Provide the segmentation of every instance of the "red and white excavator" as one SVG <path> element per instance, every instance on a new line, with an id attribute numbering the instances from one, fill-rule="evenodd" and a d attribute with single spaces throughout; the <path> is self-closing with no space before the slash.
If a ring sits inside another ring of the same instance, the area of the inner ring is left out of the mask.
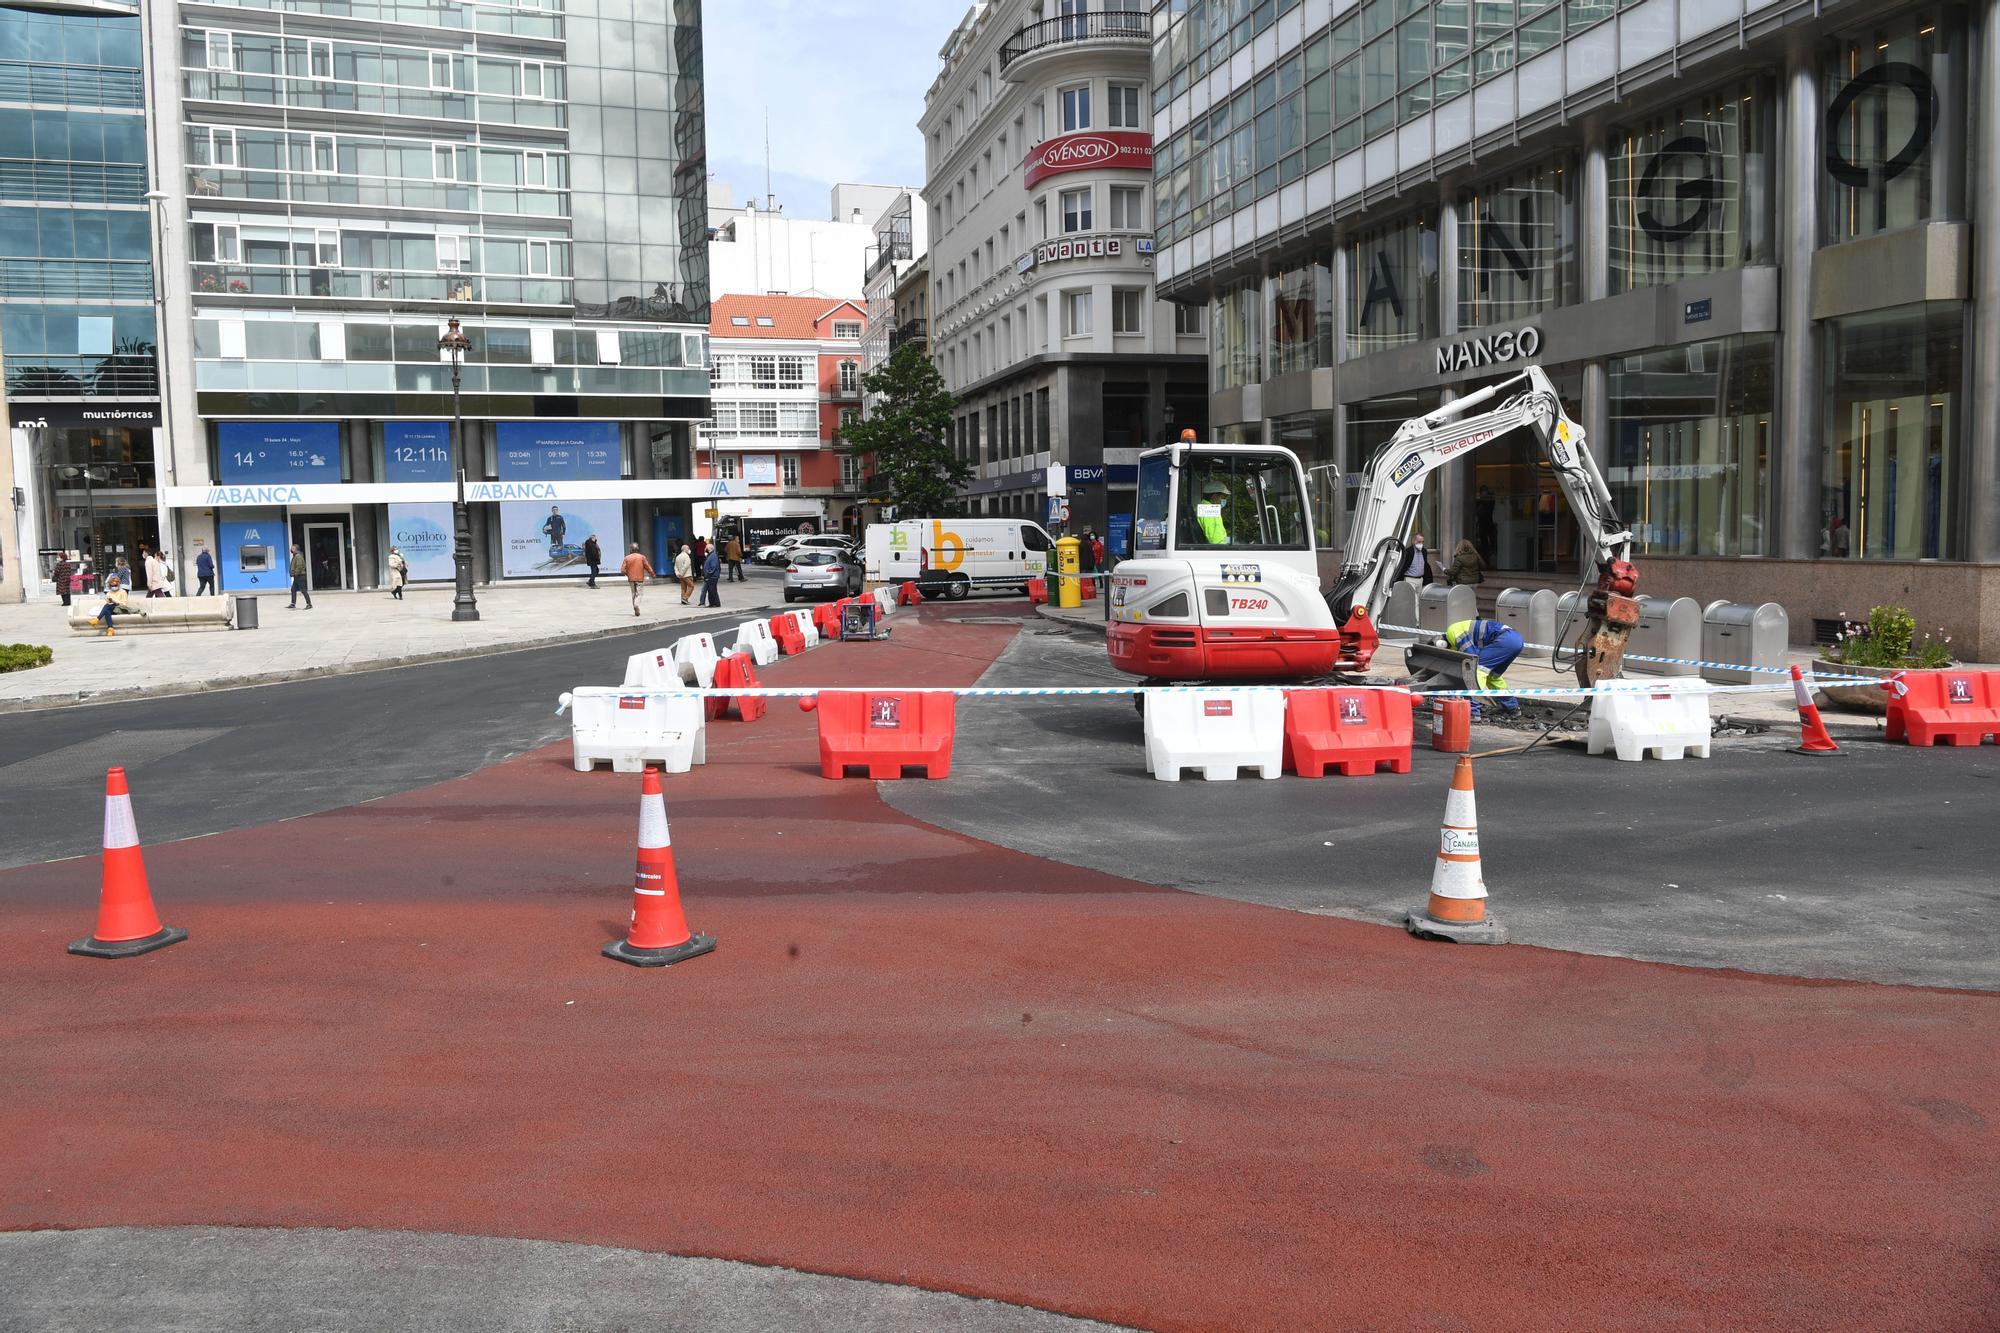
<path id="1" fill-rule="evenodd" d="M 1535 366 L 1403 424 L 1369 462 L 1357 501 L 1341 573 L 1330 591 L 1321 588 L 1304 471 L 1295 455 L 1283 448 L 1182 442 L 1140 455 L 1132 558 L 1119 563 L 1111 581 L 1110 662 L 1123 671 L 1163 682 L 1248 679 L 1288 681 L 1366 671 L 1379 642 L 1376 626 L 1391 589 L 1410 561 L 1410 539 L 1426 476 L 1445 463 L 1521 428 L 1534 435 L 1579 523 L 1584 577 L 1596 577 L 1574 667 L 1583 685 L 1617 676 L 1638 609 L 1629 529 L 1620 519 L 1580 427 L 1568 417 L 1545 372 Z"/>

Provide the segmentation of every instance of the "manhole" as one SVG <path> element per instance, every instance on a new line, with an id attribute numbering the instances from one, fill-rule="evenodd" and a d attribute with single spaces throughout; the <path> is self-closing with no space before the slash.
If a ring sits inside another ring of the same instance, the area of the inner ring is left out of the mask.
<path id="1" fill-rule="evenodd" d="M 189 749 L 224 734 L 233 728 L 192 728 L 120 730 L 20 760 L 0 769 L 11 780 L 50 784 L 82 782 L 103 774 L 111 766 L 134 768 Z"/>

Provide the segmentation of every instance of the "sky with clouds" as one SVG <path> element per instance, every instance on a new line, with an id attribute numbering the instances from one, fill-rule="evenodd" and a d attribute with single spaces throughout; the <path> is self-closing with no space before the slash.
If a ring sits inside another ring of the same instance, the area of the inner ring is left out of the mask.
<path id="1" fill-rule="evenodd" d="M 788 215 L 822 219 L 830 216 L 830 189 L 838 181 L 920 187 L 923 183 L 922 141 L 916 127 L 926 91 L 940 69 L 937 52 L 969 6 L 967 0 L 704 0 L 704 66 L 709 168 L 715 180 L 732 186 L 738 205 L 764 194 L 764 118 L 768 109 L 772 190 Z"/>

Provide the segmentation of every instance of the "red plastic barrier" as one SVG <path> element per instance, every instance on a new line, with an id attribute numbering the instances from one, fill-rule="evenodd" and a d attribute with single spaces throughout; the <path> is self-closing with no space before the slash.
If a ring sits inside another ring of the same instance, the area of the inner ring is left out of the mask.
<path id="1" fill-rule="evenodd" d="M 1471 700 L 1462 698 L 1434 699 L 1429 700 L 1431 735 L 1431 748 L 1435 751 L 1450 753 L 1470 753 Z"/>
<path id="2" fill-rule="evenodd" d="M 1897 678 L 1903 687 L 1902 692 L 1889 685 L 1891 696 L 1887 713 L 1886 739 L 1903 739 L 1912 745 L 1928 747 L 1941 741 L 1954 746 L 1979 745 L 1987 735 L 2000 739 L 2000 671 L 1904 672 Z"/>
<path id="3" fill-rule="evenodd" d="M 1080 595 L 1083 600 L 1095 599 L 1098 595 L 1097 586 L 1099 581 L 1094 578 L 1082 578 L 1080 582 Z"/>
<path id="4" fill-rule="evenodd" d="M 831 779 L 842 778 L 850 766 L 862 767 L 871 781 L 901 778 L 904 767 L 921 767 L 926 779 L 948 778 L 955 730 L 955 696 L 945 691 L 913 691 L 909 692 L 830 692 L 800 700 L 802 711 L 817 711 L 822 776 Z"/>
<path id="5" fill-rule="evenodd" d="M 916 606 L 921 604 L 924 597 L 915 582 L 903 582 L 898 587 L 896 603 L 900 606 Z"/>
<path id="6" fill-rule="evenodd" d="M 812 611 L 812 620 L 822 637 L 823 642 L 839 638 L 840 629 L 840 613 L 836 604 L 823 602 L 815 605 Z"/>
<path id="7" fill-rule="evenodd" d="M 1044 579 L 1037 578 L 1029 581 L 1026 586 L 1027 594 L 1031 604 L 1036 605 L 1048 602 L 1049 598 L 1047 584 Z"/>
<path id="8" fill-rule="evenodd" d="M 1287 690 L 1283 756 L 1284 766 L 1304 777 L 1321 777 L 1329 767 L 1343 776 L 1372 775 L 1385 762 L 1393 773 L 1410 773 L 1413 720 L 1411 695 L 1401 691 L 1373 689 Z"/>
<path id="9" fill-rule="evenodd" d="M 757 688 L 759 684 L 751 655 L 746 652 L 733 652 L 719 661 L 714 684 L 718 690 L 733 686 Z M 718 694 L 708 700 L 708 718 L 725 717 L 727 707 L 733 702 L 739 719 L 746 722 L 756 720 L 764 714 L 768 701 L 760 696 L 733 696 Z"/>
<path id="10" fill-rule="evenodd" d="M 781 652 L 788 656 L 800 654 L 807 650 L 803 634 L 794 618 L 788 615 L 779 615 L 771 618 L 768 623 Z"/>

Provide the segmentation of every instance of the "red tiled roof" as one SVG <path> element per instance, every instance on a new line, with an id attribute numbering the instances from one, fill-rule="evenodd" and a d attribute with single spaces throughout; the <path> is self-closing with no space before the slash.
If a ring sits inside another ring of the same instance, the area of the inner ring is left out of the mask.
<path id="1" fill-rule="evenodd" d="M 771 296 L 725 295 L 713 299 L 710 330 L 714 337 L 816 340 L 816 324 L 843 306 L 851 306 L 859 316 L 863 311 L 859 304 L 851 301 L 835 302 L 829 310 L 829 298 L 821 296 Z M 744 326 L 732 323 L 732 316 L 741 316 L 749 321 Z M 759 326 L 758 317 L 772 319 L 771 326 Z"/>

